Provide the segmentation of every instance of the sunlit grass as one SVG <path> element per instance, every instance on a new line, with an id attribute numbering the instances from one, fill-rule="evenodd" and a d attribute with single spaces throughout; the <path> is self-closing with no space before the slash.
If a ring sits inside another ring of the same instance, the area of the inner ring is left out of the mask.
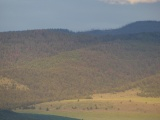
<path id="1" fill-rule="evenodd" d="M 77 99 L 67 100 L 48 102 L 35 105 L 36 109 L 34 110 L 17 110 L 17 112 L 33 113 L 44 114 L 56 115 L 61 116 L 76 118 L 86 120 L 159 120 L 160 118 L 160 113 L 159 115 L 160 109 L 160 98 L 149 98 L 141 97 L 137 96 L 136 92 L 141 92 L 137 89 L 133 89 L 135 90 L 131 90 L 114 94 L 109 93 L 103 94 L 99 94 L 91 95 L 92 99 Z M 46 111 L 46 108 L 50 109 L 48 110 L 50 111 Z"/>

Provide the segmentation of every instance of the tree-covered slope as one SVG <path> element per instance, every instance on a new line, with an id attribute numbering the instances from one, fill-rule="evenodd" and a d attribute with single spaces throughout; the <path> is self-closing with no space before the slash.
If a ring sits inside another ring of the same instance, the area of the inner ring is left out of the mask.
<path id="1" fill-rule="evenodd" d="M 102 36 L 98 36 L 87 34 L 77 33 L 61 30 L 34 30 L 32 31 L 14 32 L 0 33 L 0 99 L 0 108 L 6 108 L 4 109 L 14 108 L 22 106 L 24 107 L 33 104 L 46 101 L 66 99 L 85 97 L 91 94 L 96 93 L 119 91 L 130 88 L 125 86 L 135 87 L 135 83 L 137 87 L 144 88 L 137 83 L 141 80 L 157 74 L 160 70 L 160 41 L 159 39 L 160 33 L 141 33 L 130 35 L 110 36 L 112 35 Z M 152 87 L 151 80 L 147 80 L 147 89 L 154 93 L 154 90 L 151 90 Z M 153 96 L 160 96 L 157 94 Z M 155 88 L 159 91 L 158 87 Z M 157 82 L 158 86 L 159 82 Z"/>
<path id="2" fill-rule="evenodd" d="M 160 91 L 159 87 L 160 83 L 160 75 L 158 72 L 158 74 L 145 78 L 135 83 L 135 86 L 138 86 L 141 90 L 142 92 L 139 94 L 138 95 L 146 97 L 151 97 L 149 96 L 154 97 L 158 97 L 156 96 L 160 97 Z"/>

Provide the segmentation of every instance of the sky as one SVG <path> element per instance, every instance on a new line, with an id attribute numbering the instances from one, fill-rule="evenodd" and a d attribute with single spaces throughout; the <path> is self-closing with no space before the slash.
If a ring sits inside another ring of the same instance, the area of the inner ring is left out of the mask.
<path id="1" fill-rule="evenodd" d="M 129 23 L 137 21 L 151 20 L 160 21 L 160 0 L 0 0 L 0 32 L 9 31 L 17 31 L 37 29 L 55 29 L 59 28 L 64 29 L 68 29 L 72 31 L 84 31 L 96 29 L 112 29 L 121 27 Z"/>

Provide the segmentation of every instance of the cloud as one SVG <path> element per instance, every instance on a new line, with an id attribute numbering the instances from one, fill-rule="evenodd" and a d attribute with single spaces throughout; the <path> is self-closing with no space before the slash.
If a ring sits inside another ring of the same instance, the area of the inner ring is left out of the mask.
<path id="1" fill-rule="evenodd" d="M 131 4 L 144 3 L 149 3 L 160 2 L 160 0 L 98 0 L 100 1 L 111 4 Z"/>

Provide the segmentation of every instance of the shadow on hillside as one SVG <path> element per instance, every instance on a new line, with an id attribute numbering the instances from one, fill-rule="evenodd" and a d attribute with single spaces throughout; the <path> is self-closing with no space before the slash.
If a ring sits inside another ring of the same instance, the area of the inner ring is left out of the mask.
<path id="1" fill-rule="evenodd" d="M 0 120 L 79 120 L 77 119 L 64 117 L 51 115 L 45 115 L 35 114 L 31 114 L 17 113 L 11 111 L 5 110 L 0 110 Z"/>

